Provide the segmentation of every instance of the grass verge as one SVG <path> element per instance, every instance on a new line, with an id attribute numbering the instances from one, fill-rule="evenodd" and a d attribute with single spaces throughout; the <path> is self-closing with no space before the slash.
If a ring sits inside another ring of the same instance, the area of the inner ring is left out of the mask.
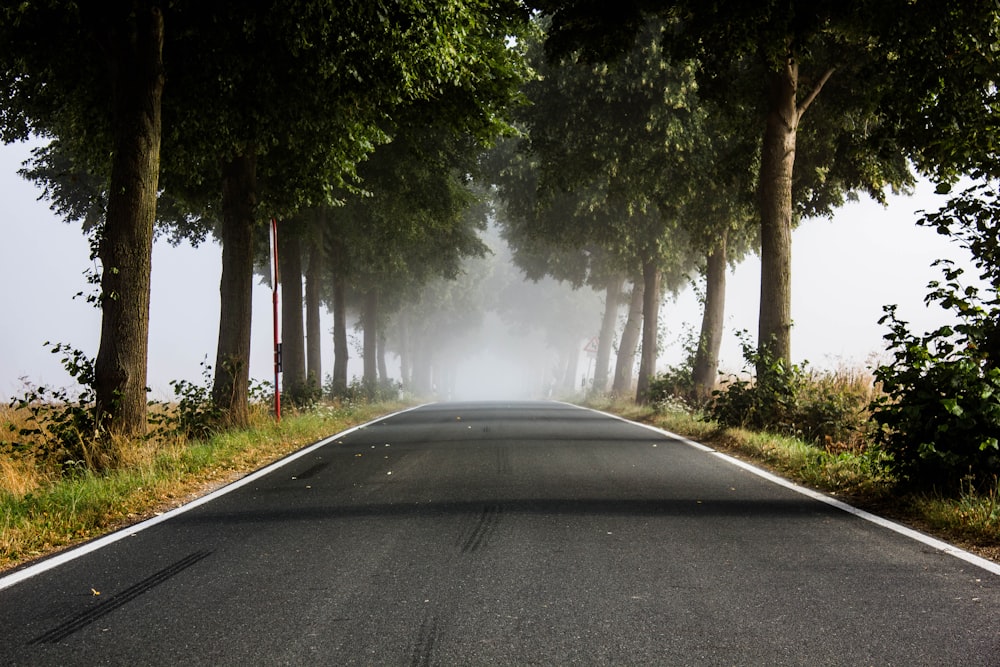
<path id="1" fill-rule="evenodd" d="M 882 515 L 970 551 L 1000 564 L 1000 491 L 996 487 L 989 493 L 978 493 L 970 489 L 956 499 L 931 493 L 913 494 L 896 494 L 892 480 L 882 475 L 875 450 L 829 451 L 794 438 L 721 427 L 714 423 L 700 420 L 688 413 L 679 411 L 659 412 L 652 407 L 605 401 L 588 402 L 590 407 L 654 426 L 713 447 L 730 455 L 752 463 L 801 485 L 825 492 L 857 507 Z"/>
<path id="2" fill-rule="evenodd" d="M 98 475 L 84 468 L 57 478 L 34 478 L 24 461 L 0 461 L 0 572 L 170 509 L 238 478 L 322 438 L 406 406 L 392 403 L 361 404 L 320 407 L 284 417 L 279 424 L 264 413 L 256 415 L 250 428 L 218 434 L 204 441 L 177 441 L 155 447 L 129 443 L 128 464 Z"/>

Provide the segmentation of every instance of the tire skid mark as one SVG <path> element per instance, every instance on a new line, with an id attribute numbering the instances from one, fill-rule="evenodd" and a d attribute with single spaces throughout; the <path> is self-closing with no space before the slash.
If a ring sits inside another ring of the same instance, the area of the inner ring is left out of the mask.
<path id="1" fill-rule="evenodd" d="M 293 479 L 301 480 L 313 477 L 317 473 L 324 469 L 330 465 L 330 461 L 323 461 L 315 464 L 293 477 Z"/>
<path id="2" fill-rule="evenodd" d="M 424 619 L 421 625 L 416 643 L 413 648 L 410 663 L 411 667 L 430 667 L 432 663 L 434 647 L 438 640 L 440 635 L 436 616 L 428 614 Z"/>
<path id="3" fill-rule="evenodd" d="M 460 549 L 462 554 L 474 553 L 485 547 L 495 532 L 503 514 L 503 506 L 498 504 L 484 507 L 471 530 L 466 531 L 460 538 Z"/>
<path id="4" fill-rule="evenodd" d="M 69 619 L 61 624 L 30 641 L 29 645 L 57 643 L 143 594 L 211 555 L 210 551 L 199 551 L 192 554 L 109 598 Z"/>

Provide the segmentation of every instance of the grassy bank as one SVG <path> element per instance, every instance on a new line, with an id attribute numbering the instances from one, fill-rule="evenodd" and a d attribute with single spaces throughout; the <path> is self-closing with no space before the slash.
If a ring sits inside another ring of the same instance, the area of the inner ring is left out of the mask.
<path id="1" fill-rule="evenodd" d="M 327 405 L 288 415 L 278 424 L 262 408 L 254 415 L 251 428 L 218 434 L 205 440 L 168 440 L 116 443 L 115 458 L 120 465 L 102 474 L 71 466 L 57 471 L 38 465 L 31 456 L 0 455 L 0 571 L 143 519 L 193 499 L 322 438 L 405 406 L 391 403 Z M 866 449 L 821 448 L 794 438 L 721 427 L 679 410 L 657 410 L 628 403 L 596 402 L 590 406 L 677 433 L 763 467 L 803 485 L 826 492 L 862 508 L 884 515 L 1000 563 L 1000 493 L 966 493 L 958 498 L 894 493 L 892 481 L 883 476 L 874 452 Z M 8 408 L 0 408 L 0 428 L 7 430 L 19 417 Z"/>
<path id="2" fill-rule="evenodd" d="M 588 403 L 591 407 L 655 426 L 707 445 L 768 470 L 801 485 L 828 493 L 856 506 L 893 519 L 1000 563 L 1000 493 L 996 488 L 986 493 L 965 492 L 958 499 L 929 494 L 896 494 L 892 480 L 885 477 L 878 463 L 876 451 L 863 448 L 848 450 L 840 448 L 824 449 L 795 438 L 732 428 L 722 428 L 714 423 L 700 420 L 685 411 L 661 411 L 628 403 L 599 401 Z"/>
<path id="3" fill-rule="evenodd" d="M 287 415 L 277 424 L 261 407 L 253 417 L 250 428 L 217 434 L 205 440 L 189 441 L 183 438 L 115 443 L 118 465 L 104 473 L 95 473 L 83 466 L 55 471 L 38 465 L 32 456 L 0 455 L 0 571 L 143 519 L 180 504 L 284 456 L 312 442 L 403 407 L 392 403 L 327 405 Z M 0 415 L 0 426 L 6 430 L 21 417 L 8 407 Z"/>

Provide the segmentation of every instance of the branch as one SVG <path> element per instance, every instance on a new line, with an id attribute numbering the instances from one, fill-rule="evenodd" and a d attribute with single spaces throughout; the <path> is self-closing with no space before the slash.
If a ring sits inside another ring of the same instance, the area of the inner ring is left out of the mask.
<path id="1" fill-rule="evenodd" d="M 797 110 L 799 118 L 804 114 L 806 110 L 816 98 L 825 84 L 834 73 L 835 68 L 830 67 L 823 75 L 803 102 L 798 105 Z"/>

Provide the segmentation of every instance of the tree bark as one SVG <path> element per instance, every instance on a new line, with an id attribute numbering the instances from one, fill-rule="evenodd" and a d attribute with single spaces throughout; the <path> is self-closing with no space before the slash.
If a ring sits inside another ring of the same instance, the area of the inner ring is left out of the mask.
<path id="1" fill-rule="evenodd" d="M 658 354 L 658 321 L 660 298 L 660 286 L 661 274 L 655 259 L 647 258 L 643 262 L 643 306 L 642 347 L 639 372 L 637 382 L 636 403 L 641 404 L 647 403 L 650 384 L 656 370 L 656 362 Z"/>
<path id="2" fill-rule="evenodd" d="M 223 168 L 222 271 L 220 286 L 220 322 L 213 388 L 213 402 L 222 411 L 224 421 L 230 426 L 241 427 L 249 424 L 248 388 L 252 310 L 254 209 L 256 205 L 256 158 L 254 153 L 234 156 Z"/>
<path id="3" fill-rule="evenodd" d="M 802 116 L 835 71 L 831 68 L 824 73 L 802 103 L 798 103 L 799 70 L 796 58 L 791 54 L 780 71 L 772 73 L 769 84 L 767 118 L 762 147 L 759 198 L 761 222 L 761 282 L 758 336 L 758 348 L 761 353 L 761 363 L 766 363 L 767 357 L 789 363 L 791 359 L 791 242 L 793 205 L 792 188 L 798 126 Z M 765 369 L 757 368 L 758 375 Z"/>
<path id="4" fill-rule="evenodd" d="M 311 248 L 307 273 L 305 297 L 306 305 L 306 341 L 307 345 L 306 356 L 307 376 L 306 381 L 311 394 L 318 395 L 322 387 L 322 356 L 321 333 L 320 284 L 323 267 L 323 249 L 321 243 L 314 243 Z"/>
<path id="5" fill-rule="evenodd" d="M 389 378 L 387 369 L 386 356 L 386 336 L 382 327 L 378 328 L 376 347 L 377 371 L 380 385 L 388 382 Z"/>
<path id="6" fill-rule="evenodd" d="M 400 341 L 400 363 L 401 383 L 404 389 L 411 390 L 412 388 L 413 371 L 412 366 L 412 343 L 410 333 L 410 318 L 408 313 L 404 311 L 398 319 L 398 333 Z"/>
<path id="7" fill-rule="evenodd" d="M 336 231 L 331 230 L 325 237 L 324 250 L 329 272 L 331 293 L 331 307 L 333 318 L 333 351 L 334 355 L 331 379 L 331 393 L 335 396 L 344 396 L 348 387 L 349 349 L 347 331 L 347 300 L 346 295 L 347 285 L 344 241 Z"/>
<path id="8" fill-rule="evenodd" d="M 763 141 L 759 197 L 761 233 L 761 276 L 758 347 L 776 359 L 789 360 L 791 355 L 791 263 L 792 185 L 797 129 L 799 117 L 796 105 L 798 69 L 794 60 L 790 59 L 782 71 L 772 74 L 769 95 L 769 108 Z"/>
<path id="9" fill-rule="evenodd" d="M 362 320 L 363 324 L 363 383 L 368 391 L 374 391 L 377 386 L 377 341 L 378 329 L 377 325 L 378 309 L 378 293 L 373 289 L 364 294 L 363 310 L 364 309 Z"/>
<path id="10" fill-rule="evenodd" d="M 634 282 L 633 284 L 628 315 L 622 333 L 616 360 L 616 370 L 611 393 L 620 396 L 630 393 L 636 353 L 638 347 L 642 322 L 643 286 L 642 282 Z"/>
<path id="11" fill-rule="evenodd" d="M 332 287 L 333 327 L 334 359 L 332 378 L 332 390 L 335 395 L 344 393 L 348 385 L 348 372 L 349 350 L 347 334 L 346 291 L 345 280 L 343 276 L 335 272 L 333 276 Z"/>
<path id="12" fill-rule="evenodd" d="M 718 373 L 718 365 L 723 329 L 725 311 L 727 256 L 727 244 L 724 235 L 715 249 L 708 254 L 706 268 L 706 292 L 701 330 L 693 368 L 693 381 L 695 397 L 698 401 L 705 401 L 710 397 L 715 385 Z"/>
<path id="13" fill-rule="evenodd" d="M 291 397 L 293 403 L 301 403 L 304 397 L 305 387 L 305 334 L 303 324 L 303 292 L 301 243 L 299 233 L 292 222 L 278 223 L 279 239 L 278 246 L 280 267 L 281 301 L 282 378 L 285 393 Z"/>
<path id="14" fill-rule="evenodd" d="M 127 436 L 143 435 L 146 430 L 146 407 L 151 257 L 159 174 L 161 131 L 161 104 L 164 81 L 162 54 L 164 38 L 163 16 L 159 7 L 137 3 L 134 15 L 108 30 L 109 66 L 112 83 L 112 125 L 114 129 L 111 171 L 107 212 L 98 250 L 102 267 L 101 290 L 102 324 L 99 348 L 94 365 L 94 383 L 97 423 L 111 432 Z"/>
<path id="15" fill-rule="evenodd" d="M 604 394 L 607 390 L 611 351 L 616 330 L 618 312 L 624 280 L 624 276 L 618 275 L 609 279 L 606 288 L 605 305 L 595 363 L 595 371 L 593 387 L 592 391 L 596 394 Z"/>

